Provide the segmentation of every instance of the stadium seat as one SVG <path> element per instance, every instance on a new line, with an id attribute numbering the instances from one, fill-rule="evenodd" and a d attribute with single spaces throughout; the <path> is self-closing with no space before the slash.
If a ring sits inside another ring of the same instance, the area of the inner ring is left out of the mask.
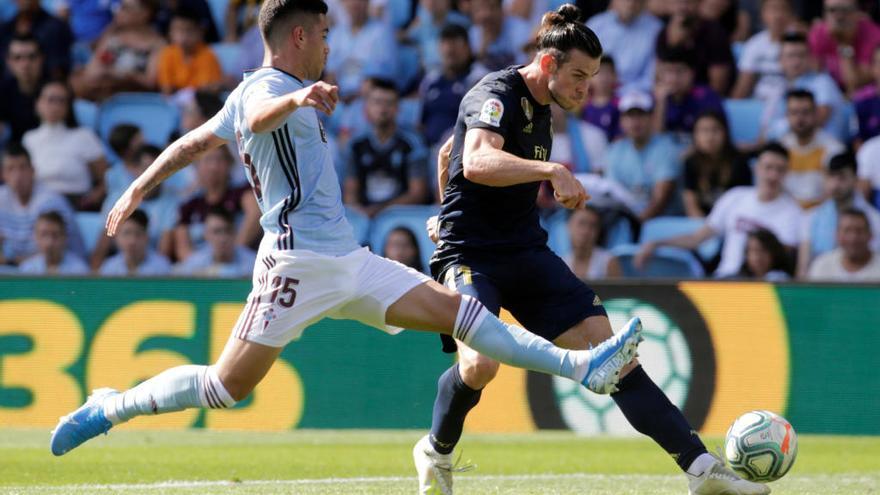
<path id="1" fill-rule="evenodd" d="M 673 247 L 660 247 L 655 250 L 654 255 L 648 260 L 644 269 L 640 270 L 635 267 L 633 263 L 634 256 L 639 252 L 640 246 L 632 243 L 615 247 L 611 251 L 618 259 L 625 277 L 638 278 L 701 278 L 706 276 L 702 266 L 693 254 L 686 250 Z"/>
<path id="2" fill-rule="evenodd" d="M 221 39 L 225 36 L 225 19 L 227 7 L 229 3 L 229 0 L 206 0 L 219 35 Z"/>
<path id="3" fill-rule="evenodd" d="M 75 212 L 75 219 L 87 253 L 91 253 L 94 249 L 99 235 L 103 231 L 104 225 L 104 218 L 102 214 L 97 212 Z"/>
<path id="4" fill-rule="evenodd" d="M 723 103 L 729 124 L 730 128 L 731 136 L 735 144 L 739 145 L 755 143 L 758 139 L 760 133 L 762 120 L 764 112 L 764 103 L 756 99 L 726 99 Z"/>
<path id="5" fill-rule="evenodd" d="M 232 76 L 242 76 L 239 72 L 239 60 L 241 56 L 242 49 L 240 45 L 236 43 L 213 43 L 211 48 L 218 60 L 224 74 Z"/>
<path id="6" fill-rule="evenodd" d="M 158 93 L 121 93 L 111 97 L 102 104 L 98 116 L 98 134 L 106 143 L 112 128 L 118 124 L 128 123 L 140 126 L 146 142 L 162 147 L 167 144 L 172 133 L 178 129 L 180 114 L 179 109 Z"/>
<path id="7" fill-rule="evenodd" d="M 559 256 L 564 258 L 570 254 L 571 250 L 570 239 L 567 227 L 568 212 L 567 211 L 560 211 L 541 221 L 542 226 L 548 233 L 548 245 L 552 251 Z M 620 245 L 632 243 L 634 240 L 632 234 L 632 226 L 629 220 L 625 217 L 621 216 L 614 221 L 607 232 L 604 246 L 610 249 Z"/>
<path id="8" fill-rule="evenodd" d="M 422 71 L 420 54 L 417 46 L 403 44 L 398 47 L 397 58 L 397 64 L 398 68 L 396 85 L 399 91 L 403 94 L 409 93 L 417 85 L 421 71 Z"/>
<path id="9" fill-rule="evenodd" d="M 421 101 L 416 98 L 405 98 L 400 100 L 398 117 L 397 121 L 399 125 L 415 128 L 419 126 L 419 122 L 421 114 Z"/>
<path id="10" fill-rule="evenodd" d="M 95 131 L 97 123 L 99 110 L 98 105 L 90 101 L 82 99 L 75 99 L 73 106 L 75 118 L 80 126 L 89 128 Z"/>
<path id="11" fill-rule="evenodd" d="M 426 222 L 429 217 L 438 214 L 439 208 L 434 206 L 398 205 L 389 207 L 376 216 L 372 221 L 370 228 L 370 245 L 373 251 L 378 254 L 383 254 L 384 243 L 390 231 L 397 227 L 406 227 L 414 233 L 418 241 L 420 253 L 425 270 L 427 270 L 430 258 L 434 250 L 435 246 L 429 237 L 426 230 Z"/>
<path id="12" fill-rule="evenodd" d="M 657 217 L 649 220 L 642 225 L 639 242 L 643 244 L 647 242 L 659 240 L 691 233 L 699 229 L 705 223 L 704 219 L 685 217 Z M 704 261 L 708 261 L 714 258 L 718 253 L 721 247 L 721 238 L 717 236 L 700 244 L 696 251 Z"/>
<path id="13" fill-rule="evenodd" d="M 345 215 L 353 229 L 355 238 L 360 245 L 367 245 L 369 240 L 370 218 L 356 210 L 349 208 L 345 208 Z"/>
<path id="14" fill-rule="evenodd" d="M 6 1 L 4 2 L 0 2 L 0 22 L 6 22 L 12 19 L 16 14 L 18 10 L 17 3 L 10 1 Z"/>

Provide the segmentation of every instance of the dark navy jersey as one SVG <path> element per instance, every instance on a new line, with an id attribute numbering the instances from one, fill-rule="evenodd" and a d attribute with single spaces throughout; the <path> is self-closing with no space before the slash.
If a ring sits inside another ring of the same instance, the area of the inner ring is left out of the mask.
<path id="1" fill-rule="evenodd" d="M 485 129 L 499 134 L 504 140 L 502 150 L 525 159 L 546 161 L 550 155 L 552 138 L 550 105 L 541 105 L 536 102 L 516 67 L 510 67 L 487 75 L 466 94 L 460 105 L 454 133 L 454 139 L 440 216 L 440 240 L 435 256 L 439 262 L 462 249 L 470 251 L 509 252 L 546 245 L 547 233 L 540 227 L 536 199 L 541 182 L 536 182 L 503 187 L 493 187 L 477 184 L 466 179 L 463 172 L 463 150 L 466 132 L 471 129 Z"/>

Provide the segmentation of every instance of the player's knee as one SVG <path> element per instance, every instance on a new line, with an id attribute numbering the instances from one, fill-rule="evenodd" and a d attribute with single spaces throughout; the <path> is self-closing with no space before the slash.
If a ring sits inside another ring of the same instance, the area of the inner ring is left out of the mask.
<path id="1" fill-rule="evenodd" d="M 499 362 L 485 356 L 479 355 L 464 361 L 460 361 L 459 366 L 463 381 L 470 387 L 474 389 L 480 389 L 484 387 L 495 378 L 500 366 Z"/>

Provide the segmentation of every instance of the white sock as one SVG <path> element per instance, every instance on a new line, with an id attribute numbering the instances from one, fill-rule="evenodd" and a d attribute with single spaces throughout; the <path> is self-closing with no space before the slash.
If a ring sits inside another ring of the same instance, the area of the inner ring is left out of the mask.
<path id="1" fill-rule="evenodd" d="M 465 343 L 472 348 L 483 354 L 499 361 L 513 366 L 565 377 L 581 382 L 584 378 L 588 369 L 589 355 L 588 351 L 572 351 L 559 348 L 549 341 L 541 337 L 514 325 L 507 325 L 492 314 L 478 300 L 463 294 L 453 333 L 453 337 Z"/>
<path id="2" fill-rule="evenodd" d="M 189 408 L 203 407 L 208 408 L 230 408 L 236 403 L 222 384 L 213 366 L 186 365 L 169 369 L 152 378 L 141 383 L 135 387 L 117 395 L 108 397 L 103 404 L 105 417 L 115 425 L 140 415 L 159 414 L 178 411 Z"/>
<path id="3" fill-rule="evenodd" d="M 687 469 L 686 472 L 693 476 L 699 476 L 714 464 L 717 462 L 716 458 L 707 453 L 703 453 L 695 459 Z"/>

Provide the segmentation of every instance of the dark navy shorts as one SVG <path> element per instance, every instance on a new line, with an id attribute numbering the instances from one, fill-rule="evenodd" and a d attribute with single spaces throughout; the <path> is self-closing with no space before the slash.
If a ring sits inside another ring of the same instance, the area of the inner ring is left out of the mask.
<path id="1" fill-rule="evenodd" d="M 599 298 L 592 289 L 576 276 L 572 272 L 562 259 L 545 246 L 513 253 L 489 254 L 481 253 L 465 254 L 461 252 L 445 253 L 440 260 L 433 260 L 431 267 L 437 281 L 461 293 L 475 297 L 490 311 L 497 316 L 502 307 L 510 312 L 524 328 L 548 340 L 553 340 L 588 317 L 607 314 Z M 457 347 L 451 337 L 443 335 L 443 352 L 455 352 Z"/>

